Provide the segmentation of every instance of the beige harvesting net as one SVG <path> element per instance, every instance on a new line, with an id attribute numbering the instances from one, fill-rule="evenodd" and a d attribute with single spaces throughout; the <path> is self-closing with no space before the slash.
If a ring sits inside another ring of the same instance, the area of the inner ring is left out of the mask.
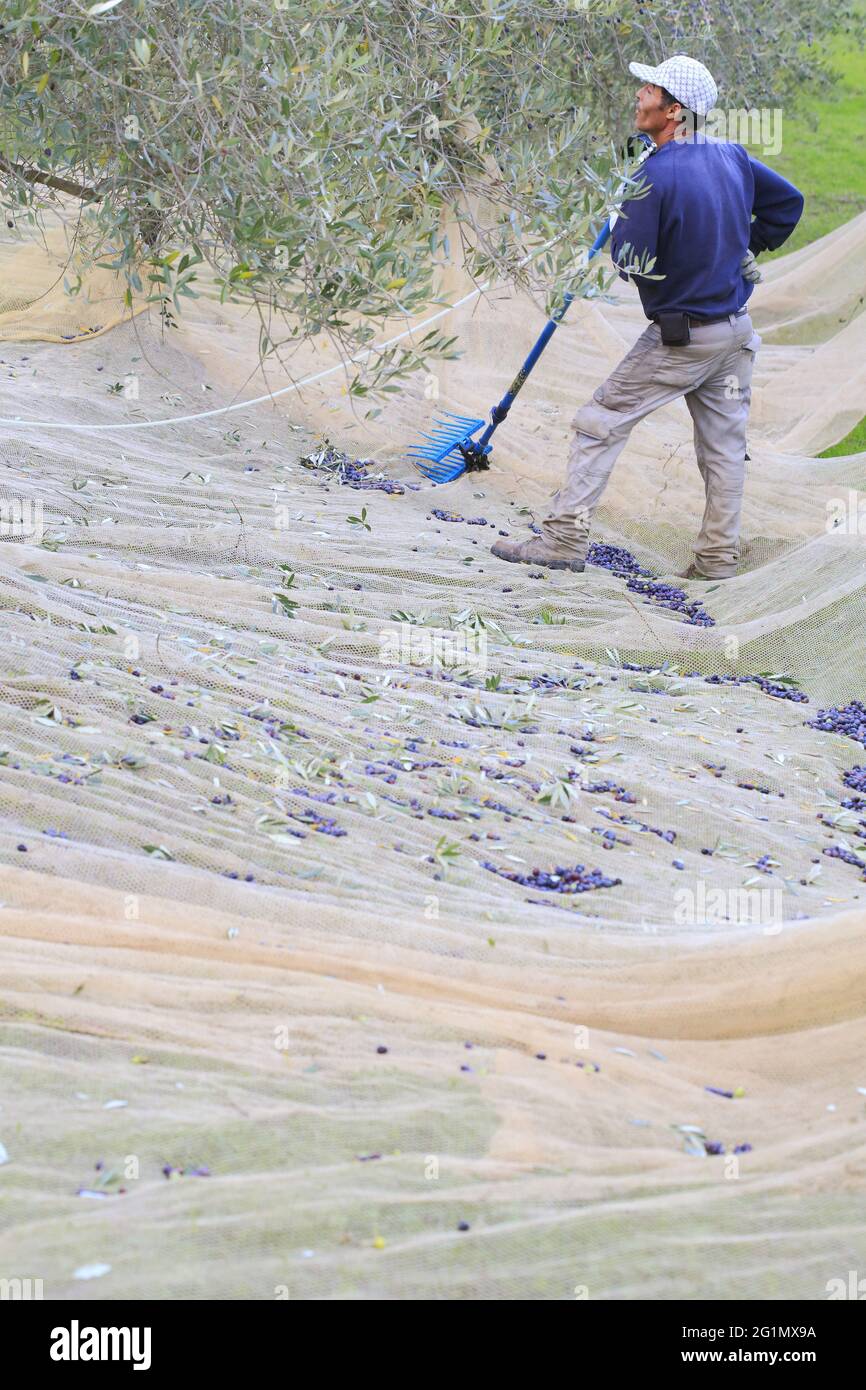
<path id="1" fill-rule="evenodd" d="M 733 582 L 689 588 L 715 622 L 696 626 L 604 567 L 545 577 L 491 559 L 489 543 L 539 517 L 564 468 L 571 417 L 643 327 L 637 293 L 619 283 L 616 305 L 574 304 L 497 437 L 492 471 L 434 490 L 402 458 L 438 407 L 483 416 L 503 392 L 544 322 L 537 304 L 506 289 L 472 300 L 439 325 L 457 334 L 465 356 L 393 397 L 373 423 L 351 412 L 342 371 L 267 404 L 152 429 L 141 422 L 194 415 L 286 387 L 289 374 L 255 375 L 257 322 L 204 294 L 165 336 L 151 311 L 126 320 L 113 282 L 66 270 L 66 232 L 53 225 L 43 246 L 2 243 L 2 716 L 0 798 L 3 1059 L 0 1276 L 43 1278 L 46 1298 L 825 1298 L 827 1282 L 863 1268 L 866 1167 L 863 1037 L 866 840 L 850 770 L 866 759 L 857 739 L 807 726 L 819 709 L 864 696 L 865 521 L 853 525 L 866 457 L 816 458 L 862 415 L 866 398 L 866 213 L 805 250 L 770 263 L 751 303 L 763 344 L 756 366 L 742 572 Z M 678 402 L 636 428 L 598 515 L 597 538 L 625 548 L 647 572 L 670 576 L 687 563 L 703 504 L 686 408 Z M 352 490 L 324 467 L 323 438 L 413 490 Z M 579 864 L 613 882 L 574 895 L 532 875 Z M 323 372 L 336 359 L 321 342 L 290 359 L 292 378 Z M 810 703 L 781 697 L 796 687 L 704 679 L 759 673 L 795 676 Z M 454 299 L 472 289 L 455 266 L 442 283 Z"/>

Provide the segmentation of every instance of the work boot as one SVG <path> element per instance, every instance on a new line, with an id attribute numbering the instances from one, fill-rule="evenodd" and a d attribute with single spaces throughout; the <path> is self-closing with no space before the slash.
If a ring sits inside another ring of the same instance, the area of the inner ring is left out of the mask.
<path id="1" fill-rule="evenodd" d="M 695 563 L 689 565 L 686 571 L 680 573 L 675 577 L 688 580 L 701 580 L 709 582 L 714 580 L 718 580 L 735 577 L 733 574 L 727 575 L 710 576 L 703 573 L 698 569 Z"/>
<path id="2" fill-rule="evenodd" d="M 533 536 L 525 541 L 502 540 L 493 545 L 491 549 L 494 556 L 507 561 L 523 563 L 553 569 L 565 569 L 581 573 L 585 567 L 584 559 L 580 555 L 561 546 L 553 544 L 542 537 Z"/>

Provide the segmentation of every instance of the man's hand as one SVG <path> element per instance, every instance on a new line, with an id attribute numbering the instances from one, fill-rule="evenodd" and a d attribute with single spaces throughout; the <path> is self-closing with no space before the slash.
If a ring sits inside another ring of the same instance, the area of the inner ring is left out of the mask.
<path id="1" fill-rule="evenodd" d="M 762 281 L 762 273 L 758 266 L 754 253 L 750 249 L 741 262 L 742 276 L 752 283 L 758 283 Z"/>

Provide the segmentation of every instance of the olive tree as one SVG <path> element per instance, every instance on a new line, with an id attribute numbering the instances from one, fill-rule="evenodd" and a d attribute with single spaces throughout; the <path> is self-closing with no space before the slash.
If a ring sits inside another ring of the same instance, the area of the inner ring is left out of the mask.
<path id="1" fill-rule="evenodd" d="M 604 292 L 606 271 L 579 256 L 630 185 L 622 180 L 634 171 L 625 149 L 636 81 L 627 73 L 629 59 L 652 61 L 681 50 L 699 57 L 714 71 L 728 105 L 795 107 L 804 92 L 828 75 L 819 42 L 839 28 L 860 32 L 852 11 L 826 0 L 699 0 L 658 5 L 645 0 L 174 0 L 3 0 L 0 74 L 3 82 L 0 178 L 6 221 L 36 220 L 53 199 L 80 201 L 82 236 L 127 279 L 127 295 L 146 295 L 172 324 L 205 264 L 222 295 L 255 306 L 263 356 L 301 338 L 326 333 L 348 359 L 364 354 L 386 318 L 417 315 L 434 301 L 436 268 L 443 255 L 442 211 L 458 216 L 464 263 L 472 276 L 523 282 L 550 305 L 563 288 L 583 297 Z M 349 388 L 360 396 L 394 388 L 405 374 L 453 352 L 453 340 L 433 330 L 406 347 L 366 355 Z"/>

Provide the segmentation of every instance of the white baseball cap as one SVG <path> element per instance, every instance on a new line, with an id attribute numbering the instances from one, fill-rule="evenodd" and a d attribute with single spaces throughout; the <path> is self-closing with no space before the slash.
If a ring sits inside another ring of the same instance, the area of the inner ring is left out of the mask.
<path id="1" fill-rule="evenodd" d="M 638 78 L 664 88 L 686 109 L 698 115 L 706 115 L 715 105 L 718 95 L 718 88 L 711 74 L 703 64 L 685 55 L 676 55 L 655 66 L 629 62 L 629 71 Z"/>

